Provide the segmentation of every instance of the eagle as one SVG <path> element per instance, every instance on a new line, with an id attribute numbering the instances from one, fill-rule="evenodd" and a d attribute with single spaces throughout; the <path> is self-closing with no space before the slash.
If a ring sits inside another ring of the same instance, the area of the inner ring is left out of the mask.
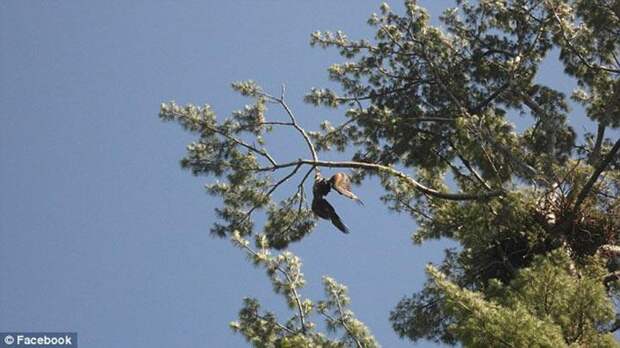
<path id="1" fill-rule="evenodd" d="M 344 233 L 349 233 L 349 229 L 342 221 L 336 212 L 334 208 L 324 197 L 333 189 L 340 194 L 363 205 L 363 203 L 351 190 L 351 181 L 349 177 L 346 173 L 338 172 L 328 179 L 324 178 L 317 170 L 313 187 L 312 211 L 319 217 L 323 219 L 330 220 L 338 229 Z"/>

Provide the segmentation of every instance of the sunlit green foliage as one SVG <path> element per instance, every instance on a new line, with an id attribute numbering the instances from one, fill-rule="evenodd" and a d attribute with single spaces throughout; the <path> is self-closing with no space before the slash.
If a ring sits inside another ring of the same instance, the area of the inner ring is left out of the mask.
<path id="1" fill-rule="evenodd" d="M 346 120 L 339 125 L 325 120 L 312 131 L 301 128 L 285 99 L 285 88 L 277 95 L 268 93 L 252 80 L 233 83 L 232 88 L 252 102 L 224 119 L 217 119 L 210 106 L 178 106 L 173 102 L 161 104 L 160 118 L 177 122 L 199 138 L 188 147 L 180 164 L 194 174 L 212 177 L 207 192 L 221 199 L 212 233 L 230 238 L 249 255 L 255 264 L 265 268 L 276 293 L 284 296 L 293 316 L 282 323 L 270 312 L 263 313 L 257 300 L 248 298 L 232 327 L 256 347 L 378 347 L 368 328 L 348 310 L 346 288 L 328 277 L 324 277 L 326 300 L 314 302 L 299 295 L 304 284 L 300 259 L 287 251 L 272 255 L 273 249 L 286 249 L 289 243 L 301 241 L 316 225 L 308 203 L 313 172 L 322 167 L 353 169 L 352 181 L 359 184 L 369 175 L 377 175 L 384 191 L 382 200 L 389 209 L 411 216 L 412 241 L 418 245 L 429 239 L 450 238 L 460 246 L 447 251 L 443 264 L 428 267 L 429 278 L 421 291 L 403 298 L 389 316 L 396 333 L 413 341 L 424 339 L 475 347 L 601 347 L 616 346 L 612 333 L 620 328 L 616 312 L 620 259 L 620 141 L 611 137 L 609 130 L 620 128 L 620 0 L 458 0 L 440 16 L 441 26 L 432 26 L 430 14 L 413 0 L 406 0 L 403 14 L 384 4 L 367 22 L 376 31 L 373 39 L 352 39 L 342 32 L 317 31 L 311 35 L 310 45 L 337 50 L 345 60 L 328 68 L 328 76 L 339 88 L 314 88 L 303 98 L 310 105 L 340 109 Z M 274 127 L 283 127 L 299 135 L 307 145 L 299 150 L 299 160 L 280 161 L 270 154 L 267 140 Z M 579 87 L 568 97 L 556 83 L 540 79 L 541 62 L 556 58 Z M 574 102 L 584 106 L 584 116 L 596 125 L 580 139 L 569 115 Z M 311 317 L 324 316 L 328 328 L 342 335 L 338 339 L 317 332 Z M 321 161 L 318 155 L 331 150 L 354 155 L 341 161 Z M 519 116 L 528 122 L 521 131 L 511 121 Z M 272 105 L 286 118 L 271 119 Z M 256 237 L 256 249 L 249 247 L 249 235 Z M 254 223 L 265 220 L 261 230 Z"/>
<path id="2" fill-rule="evenodd" d="M 273 285 L 274 293 L 283 295 L 289 307 L 295 314 L 284 323 L 279 322 L 272 312 L 261 313 L 260 305 L 256 299 L 246 298 L 242 309 L 239 313 L 239 320 L 230 324 L 232 329 L 241 333 L 255 347 L 366 347 L 371 348 L 379 346 L 366 326 L 357 319 L 348 307 L 350 300 L 345 287 L 329 277 L 323 278 L 326 299 L 316 302 L 301 296 L 300 291 L 305 285 L 304 275 L 301 271 L 301 259 L 287 251 L 274 255 L 270 251 L 268 242 L 264 235 L 257 235 L 256 240 L 256 249 L 252 248 L 249 241 L 243 238 L 238 232 L 234 232 L 232 238 L 233 243 L 244 251 L 255 265 L 264 268 Z M 311 318 L 321 315 L 332 332 L 342 332 L 342 339 L 331 339 L 316 331 L 316 326 Z"/>
<path id="3" fill-rule="evenodd" d="M 507 285 L 495 280 L 489 282 L 486 298 L 477 292 L 461 288 L 448 280 L 445 275 L 433 267 L 429 267 L 428 271 L 436 285 L 436 290 L 444 296 L 441 306 L 443 311 L 454 318 L 450 328 L 455 337 L 468 346 L 478 347 L 501 346 L 536 347 L 560 347 L 574 345 L 581 346 L 616 347 L 612 334 L 597 330 L 614 318 L 612 304 L 606 298 L 606 290 L 601 280 L 605 272 L 600 264 L 590 264 L 584 270 L 580 278 L 576 279 L 568 266 L 571 261 L 565 250 L 558 249 L 544 256 L 537 256 L 529 267 L 521 269 L 516 277 Z"/>

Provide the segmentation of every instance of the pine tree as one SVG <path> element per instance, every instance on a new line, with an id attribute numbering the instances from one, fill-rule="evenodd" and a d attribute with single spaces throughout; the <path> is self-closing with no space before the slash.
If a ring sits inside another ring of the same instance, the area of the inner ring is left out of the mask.
<path id="1" fill-rule="evenodd" d="M 315 226 L 310 185 L 322 167 L 351 169 L 350 181 L 360 183 L 372 175 L 379 178 L 384 191 L 383 202 L 392 210 L 410 216 L 419 226 L 412 237 L 415 243 L 447 237 L 459 243 L 460 248 L 447 250 L 443 264 L 427 266 L 428 279 L 422 291 L 402 298 L 390 315 L 395 332 L 414 341 L 424 338 L 449 344 L 460 343 L 469 347 L 508 347 L 617 346 L 613 334 L 620 326 L 615 304 L 618 299 L 620 211 L 620 139 L 609 139 L 609 131 L 620 127 L 620 0 L 480 0 L 472 3 L 460 0 L 440 16 L 441 26 L 431 26 L 428 11 L 408 0 L 401 15 L 385 4 L 367 21 L 376 31 L 373 39 L 350 40 L 343 32 L 314 32 L 310 45 L 336 49 L 347 62 L 329 67 L 329 77 L 340 84 L 340 90 L 313 89 L 303 98 L 310 104 L 342 109 L 347 120 L 338 126 L 324 121 L 317 132 L 302 129 L 285 97 L 285 87 L 276 96 L 252 81 L 233 82 L 232 88 L 252 102 L 226 119 L 218 120 L 209 106 L 163 104 L 159 115 L 165 121 L 175 121 L 197 136 L 180 163 L 194 174 L 216 178 L 207 190 L 223 202 L 216 212 L 220 220 L 210 230 L 217 236 L 230 238 L 257 265 L 264 268 L 277 294 L 284 296 L 293 314 L 285 321 L 262 309 L 257 299 L 245 298 L 238 320 L 230 325 L 255 347 L 378 347 L 369 329 L 350 312 L 346 287 L 325 276 L 325 300 L 315 301 L 300 296 L 304 282 L 300 259 L 285 249 L 291 243 L 301 241 Z M 276 126 L 296 132 L 306 145 L 299 160 L 282 163 L 271 155 L 265 140 Z M 554 49 L 559 52 L 559 63 L 579 87 L 570 97 L 536 78 L 542 63 Z M 567 116 L 572 102 L 582 104 L 586 116 L 598 126 L 580 142 Z M 341 334 L 337 340 L 317 331 L 313 320 L 323 317 L 329 328 Z M 354 151 L 352 158 L 339 161 L 320 160 L 321 153 Z M 509 119 L 519 113 L 532 120 L 525 130 L 517 132 Z M 274 192 L 292 181 L 297 185 L 285 200 L 275 200 Z M 267 105 L 281 109 L 287 119 L 268 118 Z M 257 214 L 264 214 L 264 227 L 258 230 L 254 223 Z"/>

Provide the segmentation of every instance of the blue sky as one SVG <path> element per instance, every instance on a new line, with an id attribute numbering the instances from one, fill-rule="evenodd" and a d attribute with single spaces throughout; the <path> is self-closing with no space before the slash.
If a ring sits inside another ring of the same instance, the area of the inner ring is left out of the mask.
<path id="1" fill-rule="evenodd" d="M 236 318 L 243 296 L 256 296 L 268 310 L 287 314 L 283 299 L 274 295 L 264 271 L 252 268 L 239 250 L 208 233 L 217 203 L 201 188 L 208 179 L 193 177 L 180 169 L 178 162 L 192 137 L 175 125 L 161 123 L 156 115 L 161 101 L 175 100 L 179 103 L 211 104 L 222 117 L 245 103 L 228 88 L 231 81 L 252 78 L 273 91 L 286 82 L 289 101 L 303 125 L 313 130 L 325 118 L 338 119 L 339 113 L 302 104 L 302 95 L 312 87 L 328 86 L 325 69 L 331 64 L 342 60 L 333 52 L 308 47 L 309 34 L 316 30 L 343 30 L 354 38 L 369 37 L 372 31 L 364 24 L 370 13 L 378 11 L 378 1 L 187 1 L 58 1 L 0 1 L 0 97 L 2 101 L 0 143 L 0 331 L 77 331 L 82 347 L 169 347 L 174 346 L 245 347 L 244 338 L 231 332 L 227 324 Z M 409 237 L 415 227 L 410 219 L 389 213 L 380 203 L 378 186 L 371 182 L 358 192 L 367 204 L 364 208 L 336 198 L 339 211 L 353 232 L 345 237 L 322 221 L 313 234 L 292 248 L 303 260 L 308 285 L 302 295 L 318 300 L 322 298 L 321 275 L 329 275 L 349 286 L 353 309 L 385 347 L 411 346 L 409 341 L 400 340 L 389 326 L 388 314 L 400 298 L 420 289 L 425 278 L 424 264 L 441 260 L 446 242 L 433 242 L 414 248 Z M 283 137 L 278 152 L 296 159 L 305 148 L 294 146 L 295 137 Z M 423 1 L 435 16 L 453 1 Z M 550 65 L 549 78 L 560 79 L 561 67 Z M 420 347 L 433 346 L 421 341 Z"/>

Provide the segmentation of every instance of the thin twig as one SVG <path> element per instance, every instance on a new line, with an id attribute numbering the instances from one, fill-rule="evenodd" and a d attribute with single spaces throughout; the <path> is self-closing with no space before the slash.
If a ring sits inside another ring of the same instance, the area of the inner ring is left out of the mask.
<path id="1" fill-rule="evenodd" d="M 290 173 L 284 177 L 275 184 L 272 187 L 267 193 L 268 196 L 272 194 L 278 186 L 285 182 L 293 176 L 294 176 L 301 166 L 303 164 L 298 164 L 291 173 Z"/>
<path id="2" fill-rule="evenodd" d="M 297 334 L 297 332 L 289 328 L 282 324 L 277 321 L 274 321 L 275 324 L 281 329 L 293 335 Z M 267 321 L 269 320 L 264 316 L 263 316 L 258 313 L 254 313 L 255 316 L 259 319 Z"/>
<path id="3" fill-rule="evenodd" d="M 398 197 L 396 199 L 401 205 L 410 210 L 411 213 L 416 213 L 423 217 L 424 218 L 430 221 L 432 220 L 432 217 L 427 214 L 421 210 L 412 206 L 411 205 L 410 203 L 405 201 L 405 200 Z"/>
<path id="4" fill-rule="evenodd" d="M 313 165 L 307 172 L 302 179 L 298 186 L 297 194 L 299 194 L 300 195 L 299 200 L 298 209 L 296 217 L 298 217 L 301 213 L 303 206 L 303 205 L 305 198 L 304 184 L 307 179 L 314 169 Z"/>
<path id="5" fill-rule="evenodd" d="M 278 187 L 289 179 L 293 176 L 294 176 L 301 166 L 301 164 L 298 164 L 293 170 L 293 171 L 284 177 L 271 187 L 269 191 L 264 195 L 269 196 L 278 188 Z M 250 218 L 251 214 L 260 206 L 256 204 L 245 214 L 244 218 L 236 225 L 240 225 Z"/>
<path id="6" fill-rule="evenodd" d="M 299 126 L 293 113 L 289 107 L 283 99 L 278 100 L 289 116 L 294 128 L 301 134 L 305 141 L 311 153 L 313 160 L 317 161 L 318 159 L 317 153 L 314 146 L 305 130 Z"/>
<path id="7" fill-rule="evenodd" d="M 294 124 L 290 122 L 272 121 L 267 121 L 265 122 L 259 123 L 262 125 L 278 125 L 287 126 L 291 126 Z"/>
<path id="8" fill-rule="evenodd" d="M 306 131 L 301 127 L 299 125 L 294 114 L 287 104 L 284 99 L 285 91 L 285 86 L 283 83 L 280 97 L 275 97 L 272 95 L 262 92 L 261 91 L 261 95 L 268 99 L 272 100 L 281 105 L 286 112 L 289 117 L 291 121 L 289 125 L 293 127 L 301 134 L 305 141 L 311 153 L 312 158 L 316 161 L 318 158 L 317 153 L 314 146 L 309 137 Z"/>

